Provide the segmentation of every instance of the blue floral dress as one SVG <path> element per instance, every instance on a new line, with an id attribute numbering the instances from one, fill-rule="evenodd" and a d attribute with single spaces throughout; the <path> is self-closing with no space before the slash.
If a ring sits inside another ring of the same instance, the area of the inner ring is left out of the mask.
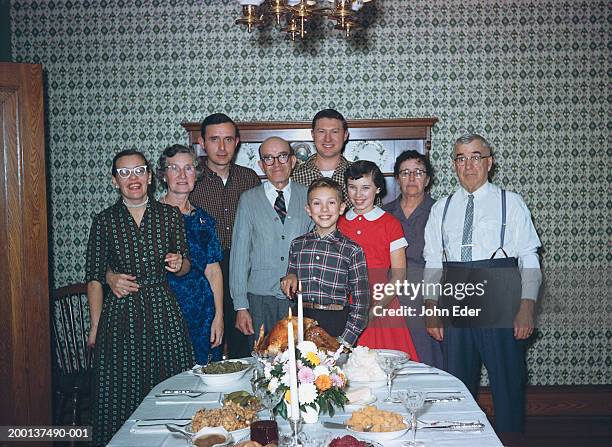
<path id="1" fill-rule="evenodd" d="M 191 271 L 180 278 L 169 272 L 168 279 L 170 286 L 175 293 L 187 324 L 195 355 L 197 364 L 206 364 L 211 353 L 211 360 L 221 360 L 221 346 L 211 350 L 210 346 L 211 326 L 215 314 L 214 297 L 210 284 L 204 274 L 207 265 L 222 260 L 222 249 L 215 228 L 215 222 L 213 218 L 200 208 L 196 208 L 192 213 L 183 215 L 186 235 L 191 261 Z"/>

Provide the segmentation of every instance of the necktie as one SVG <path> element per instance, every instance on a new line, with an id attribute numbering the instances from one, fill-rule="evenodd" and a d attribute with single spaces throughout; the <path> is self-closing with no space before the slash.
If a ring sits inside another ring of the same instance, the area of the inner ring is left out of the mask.
<path id="1" fill-rule="evenodd" d="M 274 204 L 274 208 L 280 219 L 283 224 L 284 224 L 285 218 L 287 214 L 287 212 L 284 198 L 283 191 L 281 190 L 277 190 L 278 195 L 276 199 Z"/>
<path id="2" fill-rule="evenodd" d="M 468 262 L 472 261 L 472 241 L 473 225 L 474 205 L 473 201 L 474 197 L 472 194 L 469 194 L 465 214 L 463 234 L 461 250 L 461 262 Z"/>

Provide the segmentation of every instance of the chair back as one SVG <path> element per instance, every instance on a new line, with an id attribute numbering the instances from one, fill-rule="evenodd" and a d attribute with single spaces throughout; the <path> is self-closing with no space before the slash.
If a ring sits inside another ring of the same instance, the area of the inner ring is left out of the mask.
<path id="1" fill-rule="evenodd" d="M 87 346 L 87 340 L 91 323 L 90 322 L 89 307 L 87 297 L 87 284 L 79 283 L 57 289 L 53 292 L 52 315 L 53 342 L 57 366 L 62 375 L 69 375 L 83 373 L 89 370 L 91 365 L 91 350 Z"/>

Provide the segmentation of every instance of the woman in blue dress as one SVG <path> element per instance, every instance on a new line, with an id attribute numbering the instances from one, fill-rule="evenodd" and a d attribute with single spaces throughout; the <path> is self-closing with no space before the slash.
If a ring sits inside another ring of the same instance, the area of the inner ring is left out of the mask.
<path id="1" fill-rule="evenodd" d="M 168 273 L 168 281 L 177 298 L 189 331 L 197 363 L 202 364 L 221 359 L 222 353 L 220 347 L 223 335 L 223 285 L 221 269 L 219 263 L 223 259 L 220 242 L 216 233 L 214 219 L 203 210 L 190 204 L 189 195 L 202 172 L 198 167 L 197 157 L 192 149 L 181 145 L 173 145 L 164 150 L 158 161 L 157 178 L 167 186 L 167 193 L 158 201 L 179 208 L 183 217 L 191 261 L 191 272 L 181 277 Z M 127 275 L 108 273 L 106 279 L 116 296 L 122 296 L 138 289 L 138 285 L 133 277 Z"/>

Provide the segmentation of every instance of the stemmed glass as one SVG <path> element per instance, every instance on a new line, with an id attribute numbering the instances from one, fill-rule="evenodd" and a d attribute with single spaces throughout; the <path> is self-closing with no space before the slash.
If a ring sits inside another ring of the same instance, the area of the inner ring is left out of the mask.
<path id="1" fill-rule="evenodd" d="M 251 380 L 251 385 L 255 395 L 269 412 L 269 420 L 275 420 L 273 410 L 283 397 L 283 391 L 279 388 L 274 392 L 270 392 L 266 386 L 261 381 L 263 378 L 256 369 Z"/>
<path id="2" fill-rule="evenodd" d="M 387 385 L 387 396 L 384 402 L 393 402 L 391 395 L 392 382 L 396 371 L 401 365 L 407 361 L 407 359 L 403 357 L 395 355 L 382 355 L 378 354 L 378 363 L 382 370 L 386 373 Z"/>
<path id="3" fill-rule="evenodd" d="M 413 435 L 413 440 L 405 443 L 404 446 L 417 447 L 423 447 L 425 444 L 421 441 L 416 441 L 417 421 L 417 411 L 423 407 L 425 401 L 426 393 L 421 391 L 417 391 L 408 389 L 399 391 L 398 396 L 401 402 L 410 414 L 411 420 L 411 428 Z"/>

